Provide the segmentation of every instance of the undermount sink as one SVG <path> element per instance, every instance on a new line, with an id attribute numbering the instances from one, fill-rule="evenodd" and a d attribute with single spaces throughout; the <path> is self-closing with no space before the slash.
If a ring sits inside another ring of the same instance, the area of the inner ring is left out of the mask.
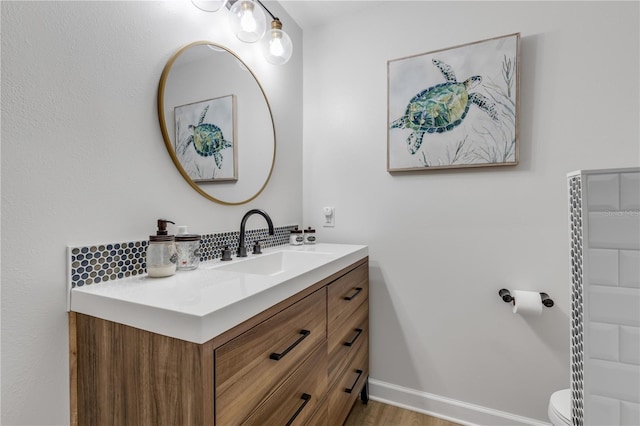
<path id="1" fill-rule="evenodd" d="M 240 260 L 236 260 L 231 263 L 215 267 L 216 270 L 227 271 L 258 275 L 266 275 L 271 276 L 293 270 L 307 269 L 324 264 L 326 261 L 330 260 L 334 257 L 329 253 L 306 251 L 288 251 L 284 250 L 271 253 L 258 255 Z"/>

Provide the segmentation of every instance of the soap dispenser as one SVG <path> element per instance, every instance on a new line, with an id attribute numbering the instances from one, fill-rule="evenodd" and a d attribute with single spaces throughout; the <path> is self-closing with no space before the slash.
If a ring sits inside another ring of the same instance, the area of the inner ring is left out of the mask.
<path id="1" fill-rule="evenodd" d="M 178 226 L 178 231 L 175 237 L 176 250 L 178 258 L 177 266 L 177 270 L 192 270 L 198 267 L 200 260 L 200 246 L 201 236 L 197 234 L 189 234 L 186 226 Z"/>
<path id="2" fill-rule="evenodd" d="M 149 236 L 149 242 L 146 255 L 146 264 L 148 276 L 153 278 L 160 277 L 165 277 L 174 275 L 176 271 L 177 256 L 175 244 L 175 237 L 172 235 L 168 235 L 167 227 L 167 223 L 175 223 L 165 219 L 158 219 L 157 224 L 158 229 L 156 235 Z"/>

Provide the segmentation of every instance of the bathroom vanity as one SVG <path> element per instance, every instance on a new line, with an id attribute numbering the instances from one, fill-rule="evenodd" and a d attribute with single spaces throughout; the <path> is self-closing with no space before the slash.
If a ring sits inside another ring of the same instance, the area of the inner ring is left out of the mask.
<path id="1" fill-rule="evenodd" d="M 76 289 L 72 292 L 70 322 L 72 424 L 224 425 L 242 424 L 271 425 L 338 425 L 344 422 L 359 394 L 366 403 L 368 372 L 368 255 L 366 246 L 320 244 L 313 246 L 275 248 L 245 260 L 204 264 L 200 269 L 161 279 L 138 278 Z"/>

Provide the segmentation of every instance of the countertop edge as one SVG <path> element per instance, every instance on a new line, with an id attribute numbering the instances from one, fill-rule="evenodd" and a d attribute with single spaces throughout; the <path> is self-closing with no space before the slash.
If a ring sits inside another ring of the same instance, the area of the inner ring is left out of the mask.
<path id="1" fill-rule="evenodd" d="M 368 245 L 354 245 L 355 250 L 316 268 L 280 283 L 261 292 L 239 300 L 222 308 L 202 316 L 194 315 L 182 312 L 168 312 L 155 307 L 120 301 L 113 298 L 79 292 L 72 294 L 75 307 L 72 311 L 174 338 L 199 344 L 203 344 L 229 330 L 237 325 L 284 300 L 304 290 L 325 278 L 368 256 Z"/>

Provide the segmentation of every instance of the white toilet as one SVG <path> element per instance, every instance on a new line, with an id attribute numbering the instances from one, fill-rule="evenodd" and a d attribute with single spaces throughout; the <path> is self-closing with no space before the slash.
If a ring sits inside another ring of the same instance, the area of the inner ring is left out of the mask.
<path id="1" fill-rule="evenodd" d="M 555 426 L 562 426 L 571 425 L 571 410 L 570 389 L 564 389 L 555 392 L 551 395 L 548 408 L 548 416 L 551 422 Z"/>

